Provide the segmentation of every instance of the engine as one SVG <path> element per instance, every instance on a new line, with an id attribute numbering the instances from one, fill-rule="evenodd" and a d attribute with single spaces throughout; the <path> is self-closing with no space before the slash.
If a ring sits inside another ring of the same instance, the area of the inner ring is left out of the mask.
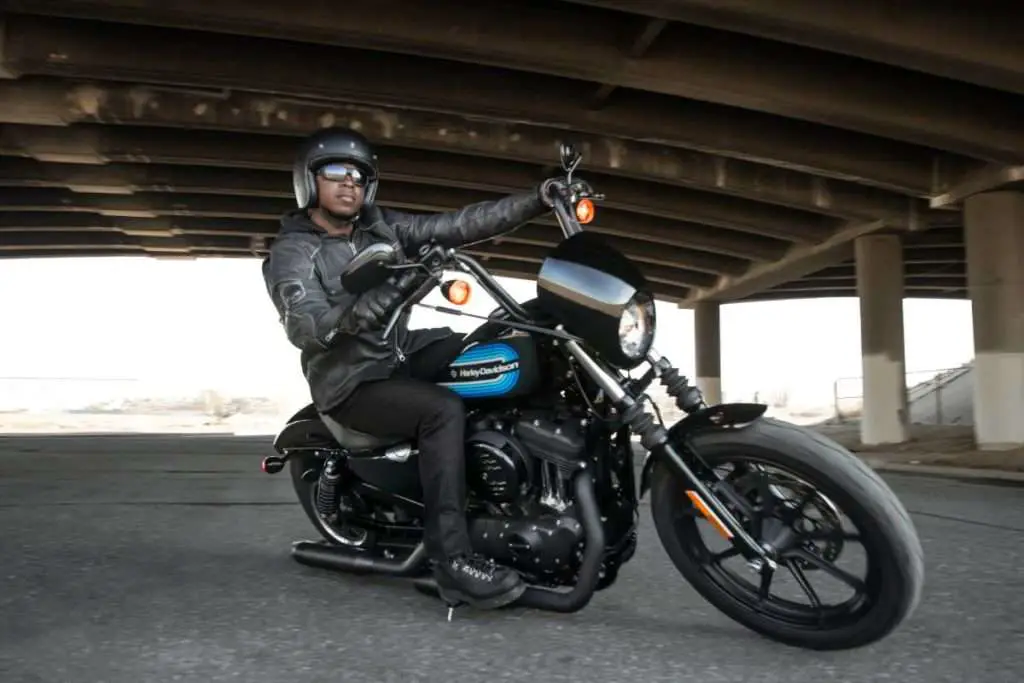
<path id="1" fill-rule="evenodd" d="M 471 428 L 467 441 L 467 483 L 477 508 L 470 516 L 470 534 L 476 549 L 531 576 L 572 575 L 584 536 L 582 526 L 572 514 L 564 476 L 574 469 L 585 452 L 584 424 L 578 419 L 555 420 L 546 415 L 485 418 Z"/>

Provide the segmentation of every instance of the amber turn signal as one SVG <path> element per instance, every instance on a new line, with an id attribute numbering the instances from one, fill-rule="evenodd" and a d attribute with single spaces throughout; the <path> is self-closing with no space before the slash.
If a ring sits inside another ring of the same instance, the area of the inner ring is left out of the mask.
<path id="1" fill-rule="evenodd" d="M 583 198 L 576 204 L 575 211 L 578 222 L 582 224 L 589 224 L 594 218 L 596 211 L 595 206 L 592 200 L 588 198 Z"/>
<path id="2" fill-rule="evenodd" d="M 453 280 L 445 282 L 441 285 L 442 293 L 449 302 L 455 305 L 464 305 L 470 300 L 471 290 L 470 284 L 463 280 Z"/>

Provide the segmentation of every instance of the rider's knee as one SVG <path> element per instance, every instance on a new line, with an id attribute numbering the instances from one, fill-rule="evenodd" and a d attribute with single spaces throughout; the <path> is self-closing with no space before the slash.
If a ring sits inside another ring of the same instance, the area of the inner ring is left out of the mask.
<path id="1" fill-rule="evenodd" d="M 444 389 L 437 394 L 435 405 L 435 413 L 436 417 L 442 420 L 465 420 L 465 409 L 462 399 L 455 393 L 446 389 Z"/>

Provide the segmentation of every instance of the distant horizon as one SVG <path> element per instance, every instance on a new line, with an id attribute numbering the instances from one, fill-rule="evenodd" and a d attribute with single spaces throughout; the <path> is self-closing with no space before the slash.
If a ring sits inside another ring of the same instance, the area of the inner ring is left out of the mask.
<path id="1" fill-rule="evenodd" d="M 5 320 L 4 353 L 0 355 L 0 410 L 18 400 L 12 393 L 31 395 L 41 405 L 71 400 L 73 394 L 97 392 L 104 380 L 122 379 L 136 388 L 107 387 L 129 395 L 140 389 L 150 397 L 195 396 L 210 390 L 226 396 L 264 397 L 292 404 L 308 399 L 308 389 L 299 369 L 298 350 L 289 344 L 264 287 L 258 258 L 158 259 L 126 256 L 8 259 L 0 267 L 0 316 Z M 831 404 L 834 381 L 861 376 L 859 309 L 856 297 L 723 304 L 721 315 L 723 395 L 732 401 L 786 395 L 793 405 L 811 407 Z M 907 381 L 912 385 L 932 372 L 960 366 L 974 359 L 970 301 L 909 299 L 904 301 Z M 656 346 L 690 377 L 694 377 L 693 312 L 659 300 Z M 462 332 L 475 328 L 481 321 L 416 308 L 410 321 L 413 327 L 443 325 Z M 520 302 L 535 295 L 535 283 L 526 279 L 498 278 Z M 465 311 L 484 316 L 497 306 L 478 285 Z M 70 382 L 38 381 L 36 388 L 9 380 L 13 377 L 76 378 Z M 424 303 L 443 304 L 440 293 L 435 291 Z"/>

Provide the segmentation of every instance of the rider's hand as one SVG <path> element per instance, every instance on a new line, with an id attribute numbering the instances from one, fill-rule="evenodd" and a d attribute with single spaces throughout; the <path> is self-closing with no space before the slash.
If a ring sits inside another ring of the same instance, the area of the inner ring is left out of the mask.
<path id="1" fill-rule="evenodd" d="M 540 186 L 538 192 L 541 202 L 546 206 L 550 208 L 554 206 L 554 195 L 566 196 L 569 190 L 569 186 L 565 177 L 556 177 L 545 180 Z"/>
<path id="2" fill-rule="evenodd" d="M 383 325 L 395 308 L 403 299 L 405 295 L 395 284 L 389 281 L 366 293 L 358 301 L 355 308 L 355 315 L 365 329 Z"/>
<path id="3" fill-rule="evenodd" d="M 403 271 L 392 279 L 399 291 L 406 295 L 410 294 L 430 276 L 421 269 L 417 268 L 411 268 Z"/>

